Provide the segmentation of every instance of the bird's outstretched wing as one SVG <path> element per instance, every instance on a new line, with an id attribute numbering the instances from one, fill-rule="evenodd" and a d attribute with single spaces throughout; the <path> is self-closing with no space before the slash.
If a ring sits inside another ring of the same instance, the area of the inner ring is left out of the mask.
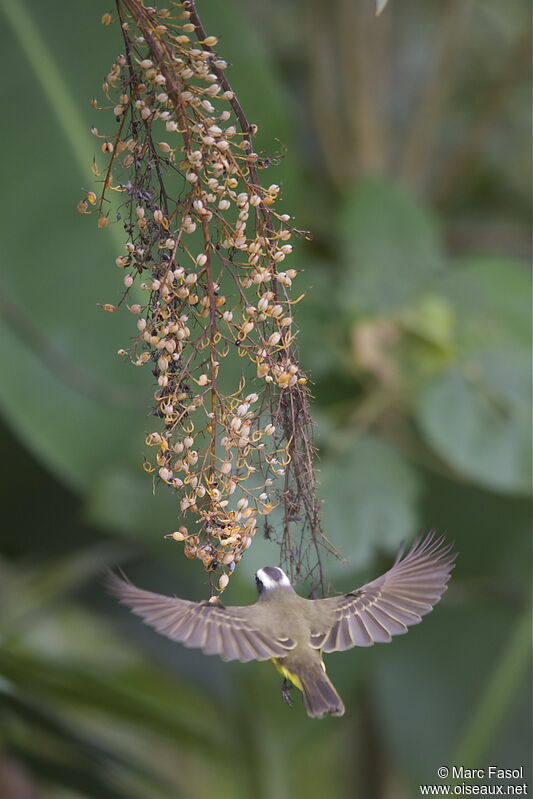
<path id="1" fill-rule="evenodd" d="M 452 546 L 445 543 L 444 537 L 436 537 L 433 530 L 423 540 L 419 538 L 404 557 L 401 550 L 392 568 L 377 579 L 346 595 L 333 598 L 314 600 L 316 604 L 315 620 L 311 636 L 311 646 L 326 652 L 343 651 L 354 646 L 369 646 L 376 642 L 389 642 L 392 636 L 407 632 L 407 628 L 421 621 L 422 617 L 431 611 L 446 589 L 456 555 L 452 551 Z M 327 618 L 326 625 L 320 622 Z"/>
<path id="2" fill-rule="evenodd" d="M 158 632 L 188 647 L 199 648 L 206 654 L 217 654 L 224 660 L 238 660 L 242 662 L 267 660 L 273 657 L 285 657 L 295 644 L 288 638 L 276 638 L 258 628 L 261 612 L 256 605 L 227 607 L 221 605 L 190 601 L 158 594 L 142 589 L 110 572 L 106 579 L 107 587 L 119 600 Z"/>

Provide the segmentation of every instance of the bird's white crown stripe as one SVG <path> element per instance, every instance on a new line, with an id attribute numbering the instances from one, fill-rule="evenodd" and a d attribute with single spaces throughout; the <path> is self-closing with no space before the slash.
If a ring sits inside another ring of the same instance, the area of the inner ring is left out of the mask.
<path id="1" fill-rule="evenodd" d="M 262 583 L 265 589 L 270 589 L 282 586 L 290 586 L 291 584 L 287 576 L 280 567 L 269 567 L 276 569 L 280 576 L 277 580 L 273 578 L 266 572 L 264 568 L 257 570 L 257 576 Z"/>

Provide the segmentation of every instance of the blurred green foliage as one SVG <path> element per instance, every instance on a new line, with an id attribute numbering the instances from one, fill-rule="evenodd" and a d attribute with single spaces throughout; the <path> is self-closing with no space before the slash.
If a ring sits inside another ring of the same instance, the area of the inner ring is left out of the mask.
<path id="1" fill-rule="evenodd" d="M 198 0 L 199 10 L 232 67 L 231 78 L 251 118 L 259 124 L 265 152 L 288 153 L 271 172 L 298 224 L 314 233 L 294 254 L 309 293 L 298 309 L 303 366 L 313 375 L 324 516 L 328 536 L 345 560 L 326 559 L 325 572 L 335 590 L 349 589 L 386 566 L 399 542 L 431 526 L 447 533 L 461 554 L 446 600 L 422 625 L 391 645 L 330 658 L 329 670 L 349 708 L 345 719 L 316 722 L 280 703 L 278 678 L 269 664 L 226 664 L 180 648 L 142 626 L 102 593 L 99 575 L 103 565 L 120 562 L 141 585 L 199 600 L 207 594 L 203 575 L 161 536 L 179 523 L 177 504 L 168 491 L 156 491 L 141 469 L 151 390 L 148 375 L 117 360 L 114 352 L 133 335 L 131 316 L 102 314 L 95 304 L 116 298 L 121 289 L 113 262 L 121 230 L 100 231 L 74 211 L 81 187 L 91 188 L 92 123 L 104 130 L 114 122 L 87 105 L 120 46 L 117 27 L 100 27 L 103 4 L 2 0 L 2 46 L 9 72 L 4 98 L 2 285 L 0 289 L 0 402 L 4 501 L 0 559 L 0 796 L 4 799 L 151 799 L 157 797 L 317 797 L 407 799 L 443 765 L 530 767 L 531 735 L 528 688 L 530 641 L 530 279 L 527 270 L 529 209 L 528 2 L 392 0 L 377 20 L 374 3 L 317 0 L 270 4 Z M 227 601 L 252 602 L 254 569 L 279 558 L 273 543 L 257 540 L 238 572 Z"/>

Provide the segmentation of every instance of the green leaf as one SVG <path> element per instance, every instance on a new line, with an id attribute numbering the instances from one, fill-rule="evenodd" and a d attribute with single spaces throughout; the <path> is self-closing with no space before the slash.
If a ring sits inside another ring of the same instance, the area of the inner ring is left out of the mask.
<path id="1" fill-rule="evenodd" d="M 515 726 L 511 717 L 509 729 L 502 726 L 503 716 L 509 717 L 515 697 L 529 708 L 527 692 L 527 635 L 522 617 L 502 606 L 502 602 L 489 598 L 477 606 L 471 602 L 455 606 L 445 595 L 443 603 L 405 636 L 394 640 L 390 647 L 375 647 L 366 655 L 371 661 L 379 723 L 385 734 L 385 746 L 414 782 L 434 782 L 437 766 L 448 764 L 475 766 L 498 762 L 491 753 L 506 740 L 514 743 L 512 758 L 506 765 L 527 763 L 530 756 L 529 718 L 525 712 Z M 479 709 L 487 710 L 486 685 L 490 687 L 493 700 L 498 703 L 484 717 L 488 725 L 486 737 L 480 729 L 475 745 L 458 752 L 456 743 L 462 736 L 464 730 L 472 730 L 473 722 L 477 728 Z M 475 758 L 472 762 L 454 758 L 459 754 L 472 754 Z M 517 624 L 517 633 L 513 631 L 509 648 L 509 633 Z M 457 576 L 451 576 L 450 595 Z"/>
<path id="2" fill-rule="evenodd" d="M 355 313 L 374 313 L 395 311 L 429 289 L 442 263 L 439 238 L 435 222 L 426 208 L 413 198 L 407 191 L 384 180 L 368 180 L 360 183 L 353 193 L 347 197 L 341 216 L 340 231 L 342 259 L 344 263 L 344 276 L 341 282 L 339 296 L 344 307 Z"/>
<path id="3" fill-rule="evenodd" d="M 102 314 L 96 304 L 119 298 L 122 280 L 113 262 L 121 227 L 110 225 L 118 236 L 113 244 L 108 231 L 98 231 L 95 222 L 77 214 L 76 203 L 83 188 L 93 188 L 89 162 L 100 146 L 88 131 L 97 120 L 87 101 L 95 90 L 96 78 L 109 62 L 112 44 L 110 37 L 97 48 L 91 46 L 97 31 L 100 38 L 103 30 L 94 8 L 80 7 L 75 18 L 63 9 L 34 6 L 29 17 L 23 4 L 3 3 L 2 7 L 16 35 L 3 26 L 3 51 L 11 63 L 18 63 L 6 99 L 23 124 L 11 129 L 6 145 L 14 156 L 6 162 L 5 178 L 11 189 L 0 205 L 7 235 L 3 245 L 3 275 L 0 296 L 0 367 L 3 375 L 0 387 L 0 409 L 10 425 L 33 452 L 66 483 L 80 490 L 111 462 L 140 461 L 150 376 L 117 361 L 116 350 L 135 333 L 134 319 L 128 313 Z M 39 147 L 47 158 L 32 158 L 36 145 L 34 126 L 27 114 L 31 107 L 31 117 L 39 118 Z M 73 24 L 78 33 L 76 37 L 65 37 L 65 24 Z M 54 57 L 59 51 L 69 70 L 61 68 Z M 15 164 L 30 162 L 32 167 L 21 171 Z M 113 118 L 98 122 L 113 129 Z M 83 64 L 77 56 L 84 51 Z"/>
<path id="4" fill-rule="evenodd" d="M 464 350 L 486 349 L 492 346 L 500 346 L 504 343 L 529 350 L 531 343 L 531 307 L 530 303 L 531 277 L 525 264 L 519 261 L 488 256 L 469 256 L 453 260 L 439 287 L 456 312 L 459 339 Z"/>
<path id="5" fill-rule="evenodd" d="M 29 747 L 19 744 L 11 744 L 9 748 L 10 753 L 24 764 L 28 771 L 45 782 L 59 787 L 72 789 L 76 795 L 85 799 L 146 799 L 147 794 L 139 794 L 136 789 L 132 797 L 131 788 L 122 789 L 110 784 L 108 775 L 101 770 L 69 760 L 68 762 L 56 757 L 45 755 L 39 752 L 32 751 Z"/>
<path id="6" fill-rule="evenodd" d="M 56 747 L 62 748 L 65 753 L 88 764 L 103 766 L 112 762 L 144 777 L 154 777 L 155 775 L 129 756 L 118 751 L 107 742 L 96 740 L 79 730 L 72 722 L 68 722 L 41 702 L 36 701 L 31 695 L 21 696 L 17 692 L 0 690 L 0 709 L 9 722 L 10 717 L 15 718 L 17 723 L 21 723 L 31 731 L 29 737 L 32 746 L 38 747 L 41 739 L 50 739 Z"/>
<path id="7" fill-rule="evenodd" d="M 417 530 L 417 502 L 419 490 L 417 474 L 403 456 L 378 437 L 370 435 L 349 439 L 349 448 L 334 461 L 326 461 L 322 467 L 321 494 L 325 497 L 324 512 L 324 525 L 327 535 L 348 562 L 345 566 L 331 564 L 331 568 L 338 572 L 353 571 L 367 565 L 378 547 L 394 550 L 401 541 L 412 538 Z"/>
<path id="8" fill-rule="evenodd" d="M 91 577 L 102 572 L 104 566 L 118 559 L 123 552 L 117 545 L 97 544 L 80 550 L 65 557 L 40 564 L 38 569 L 22 573 L 8 567 L 0 570 L 0 641 L 17 638 L 34 624 L 41 625 L 47 616 L 57 612 L 57 604 Z"/>
<path id="9" fill-rule="evenodd" d="M 461 475 L 494 490 L 521 493 L 531 491 L 530 437 L 530 398 L 528 382 L 529 360 L 519 353 L 505 350 L 481 354 L 471 368 L 453 368 L 429 384 L 419 395 L 416 402 L 416 416 L 422 434 L 429 445 Z"/>
<path id="10" fill-rule="evenodd" d="M 37 22 L 35 13 L 28 13 L 24 0 L 20 0 L 15 4 L 5 0 L 1 0 L 0 5 L 19 45 L 30 65 L 40 90 L 45 96 L 52 112 L 56 118 L 81 172 L 89 178 L 91 174 L 90 167 L 94 151 L 94 141 L 90 135 L 75 93 L 71 91 L 65 78 L 65 72 L 55 60 L 54 48 L 49 46 L 49 40 L 43 33 L 43 25 Z M 121 245 L 117 227 L 110 227 L 117 246 Z M 47 13 L 46 20 L 53 15 Z M 67 44 L 63 39 L 62 44 Z"/>
<path id="11" fill-rule="evenodd" d="M 420 429 L 427 443 L 461 475 L 493 490 L 520 493 L 528 492 L 531 486 L 530 439 L 531 376 L 530 355 L 530 282 L 524 267 L 515 261 L 486 257 L 470 257 L 456 261 L 439 285 L 442 295 L 451 305 L 454 314 L 455 362 L 426 385 L 416 398 L 415 411 Z"/>
<path id="12" fill-rule="evenodd" d="M 460 763 L 468 763 L 475 768 L 483 763 L 491 742 L 497 731 L 517 691 L 521 686 L 528 673 L 531 656 L 531 614 L 528 606 L 517 621 L 501 656 L 488 679 L 476 710 L 466 726 L 464 736 L 458 747 L 455 762 Z"/>
<path id="13" fill-rule="evenodd" d="M 213 704 L 183 679 L 178 682 L 166 678 L 162 672 L 150 669 L 136 669 L 94 672 L 72 664 L 59 663 L 50 658 L 3 651 L 0 654 L 0 673 L 20 689 L 51 701 L 100 713 L 105 717 L 152 730 L 161 735 L 166 735 L 186 746 L 205 750 L 213 754 L 223 751 L 225 747 L 220 716 Z"/>
<path id="14" fill-rule="evenodd" d="M 453 310 L 450 303 L 438 293 L 431 293 L 420 297 L 414 305 L 408 307 L 400 314 L 399 318 L 402 329 L 421 340 L 424 344 L 429 345 L 436 349 L 446 353 L 452 350 L 453 344 L 455 321 Z"/>
<path id="15" fill-rule="evenodd" d="M 161 536 L 169 532 L 182 516 L 176 494 L 162 484 L 154 491 L 152 478 L 139 468 L 136 472 L 119 469 L 110 470 L 95 480 L 88 493 L 84 513 L 89 522 L 130 535 L 144 535 L 148 537 Z"/>
<path id="16" fill-rule="evenodd" d="M 59 376 L 21 341 L 12 329 L 0 322 L 0 361 L 3 377 L 0 387 L 0 406 L 7 422 L 24 442 L 52 471 L 69 485 L 79 490 L 85 488 L 103 470 L 113 467 L 113 463 L 142 463 L 144 435 L 147 430 L 146 409 L 149 405 L 149 395 L 147 391 L 145 402 L 138 402 L 134 410 L 111 405 L 87 393 L 80 387 L 68 383 L 69 375 Z M 66 320 L 59 318 L 55 320 L 57 333 L 67 338 L 69 331 L 72 338 L 70 348 L 80 344 L 84 334 L 90 337 L 89 329 L 93 328 L 93 342 L 100 341 L 102 364 L 109 356 L 110 341 L 97 326 L 101 321 L 97 316 L 87 327 L 80 317 L 76 336 Z M 99 382 L 99 374 L 104 390 L 128 392 L 127 381 L 121 387 L 118 381 L 108 382 L 101 368 L 88 366 L 88 373 Z M 46 329 L 43 320 L 43 328 L 37 327 L 36 332 Z"/>

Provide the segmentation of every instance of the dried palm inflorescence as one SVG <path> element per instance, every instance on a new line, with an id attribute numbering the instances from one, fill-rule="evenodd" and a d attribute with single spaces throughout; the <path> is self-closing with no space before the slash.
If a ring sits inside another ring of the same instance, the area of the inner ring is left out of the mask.
<path id="1" fill-rule="evenodd" d="M 293 579 L 311 574 L 321 584 L 319 548 L 325 541 L 321 532 L 313 462 L 314 457 L 306 382 L 294 352 L 293 308 L 301 297 L 293 298 L 289 292 L 298 270 L 283 268 L 294 230 L 289 215 L 275 209 L 279 185 L 261 186 L 259 173 L 266 163 L 254 150 L 253 137 L 257 128 L 249 123 L 225 75 L 227 63 L 215 54 L 216 37 L 206 35 L 192 2 L 172 3 L 169 10 L 144 6 L 137 0 L 117 0 L 117 10 L 126 49 L 114 62 L 102 88 L 119 125 L 114 136 L 102 136 L 101 150 L 110 156 L 99 199 L 91 191 L 78 207 L 83 212 L 97 211 L 99 227 L 106 227 L 111 214 L 110 192 L 118 192 L 122 204 L 116 218 L 127 218 L 125 251 L 115 262 L 124 271 L 125 299 L 137 292 L 128 309 L 137 315 L 138 336 L 130 348 L 118 351 L 138 366 L 149 363 L 157 380 L 154 414 L 163 421 L 163 430 L 149 433 L 145 443 L 156 451 L 144 467 L 180 494 L 180 505 L 188 524 L 168 536 L 183 543 L 186 557 L 200 559 L 208 571 L 222 570 L 217 587 L 220 592 L 252 540 L 260 517 L 265 516 L 265 531 L 272 531 L 266 517 L 278 505 L 283 509 L 281 553 Z M 239 373 L 234 385 L 228 386 L 228 375 Z M 109 13 L 101 20 L 107 25 L 114 21 Z"/>

